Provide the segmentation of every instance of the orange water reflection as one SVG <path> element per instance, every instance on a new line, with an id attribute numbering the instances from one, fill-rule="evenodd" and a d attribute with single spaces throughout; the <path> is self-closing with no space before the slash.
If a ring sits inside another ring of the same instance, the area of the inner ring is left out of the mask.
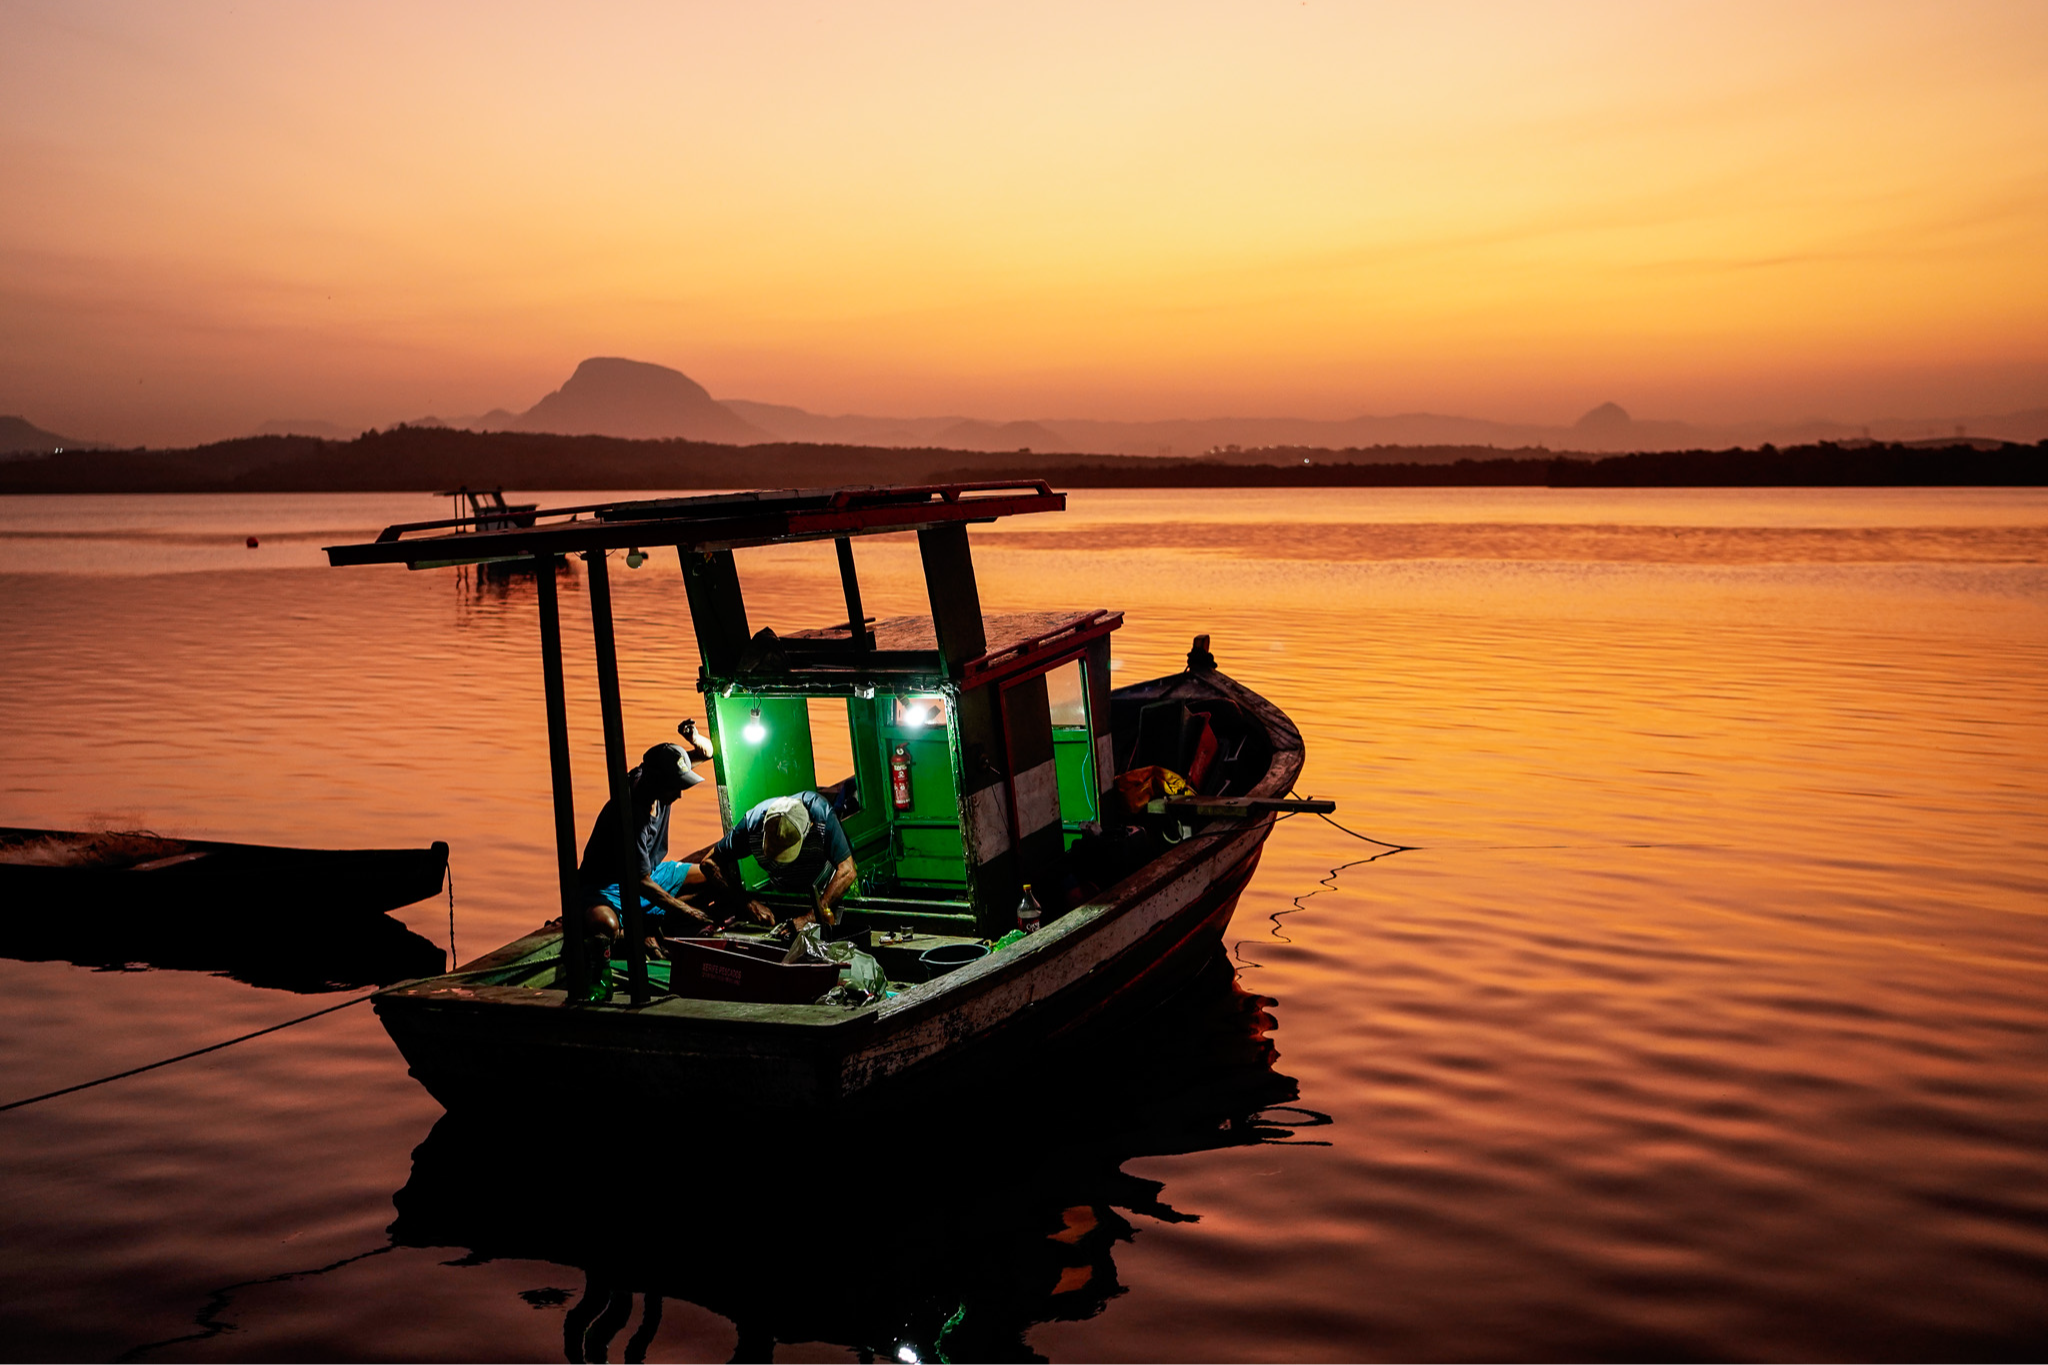
<path id="1" fill-rule="evenodd" d="M 1047 1357 L 1968 1356 L 2010 1353 L 2048 1333 L 2048 1170 L 2048 819 L 2048 503 L 2031 492 L 1574 496 L 1543 522 L 1530 495 L 1413 499 L 1078 496 L 1074 514 L 986 536 L 987 608 L 1114 605 L 1131 613 L 1117 644 L 1121 680 L 1172 669 L 1196 631 L 1212 633 L 1222 665 L 1287 708 L 1308 738 L 1305 790 L 1338 798 L 1344 824 L 1417 849 L 1337 872 L 1371 850 L 1307 818 L 1278 828 L 1231 936 L 1245 983 L 1277 1001 L 1274 1043 L 1335 1145 L 1157 1153 L 1121 1163 L 1199 1223 L 1137 1215 L 1113 1262 L 1122 1292 L 1091 1317 L 1031 1326 L 1024 1341 Z M 77 826 L 99 821 L 278 843 L 452 843 L 460 957 L 511 938 L 552 903 L 551 831 L 530 583 L 459 582 L 453 574 L 249 568 L 241 561 L 185 572 L 83 570 L 1 577 L 0 823 Z M 4 1136 L 9 1332 L 52 1353 L 107 1355 L 182 1331 L 210 1290 L 386 1246 L 390 1201 L 434 1116 L 371 1020 L 347 1014 L 255 1047 L 16 1114 Z M 187 1351 L 528 1355 L 555 1350 L 580 1280 L 518 1255 L 483 1267 L 404 1247 L 319 1279 L 248 1292 L 233 1335 Z M 211 978 L 0 961 L 0 1032 L 19 1094 L 53 1087 L 299 1013 L 282 996 Z M 672 559 L 616 572 L 630 743 L 652 743 L 695 707 L 695 655 Z M 799 548 L 741 556 L 757 625 L 837 620 L 831 552 Z M 603 786 L 586 613 L 565 593 L 580 820 L 596 811 Z M 915 608 L 915 547 L 891 541 L 860 546 L 871 612 Z M 731 1322 L 672 1302 L 652 1354 L 729 1352 Z M 274 525 L 343 526 L 330 507 L 282 499 Z M 677 839 L 713 833 L 711 802 L 684 799 Z M 445 905 L 406 911 L 415 931 L 445 941 Z M 546 1285 L 574 1291 L 553 1307 L 517 1297 Z M 1422 559 L 1370 554 L 1393 543 L 1437 547 Z M 215 527 L 234 531 L 263 507 L 236 505 Z"/>

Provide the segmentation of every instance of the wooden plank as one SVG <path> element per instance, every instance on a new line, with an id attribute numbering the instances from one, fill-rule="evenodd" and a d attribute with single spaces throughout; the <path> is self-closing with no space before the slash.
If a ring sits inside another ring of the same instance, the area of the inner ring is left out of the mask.
<path id="1" fill-rule="evenodd" d="M 597 518 L 510 529 L 404 538 L 410 532 L 447 526 L 448 522 L 409 523 L 387 528 L 374 543 L 325 547 L 333 566 L 402 563 L 540 553 L 561 554 L 620 549 L 653 543 L 716 550 L 950 526 L 962 529 L 970 522 L 1065 509 L 1065 495 L 1049 491 L 1041 481 L 1032 481 L 1029 492 L 1011 491 L 1027 485 L 954 485 L 917 489 L 857 489 L 764 496 L 751 504 L 729 498 L 718 506 L 691 506 L 693 500 L 592 505 L 577 509 L 545 509 L 534 514 L 539 518 L 594 510 Z M 980 488 L 981 496 L 961 496 Z"/>

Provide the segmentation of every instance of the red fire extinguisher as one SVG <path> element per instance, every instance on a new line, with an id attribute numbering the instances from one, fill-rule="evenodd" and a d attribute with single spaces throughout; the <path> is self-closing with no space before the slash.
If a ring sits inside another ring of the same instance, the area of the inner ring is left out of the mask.
<path id="1" fill-rule="evenodd" d="M 912 808 L 912 797 L 910 781 L 910 770 L 911 764 L 907 744 L 899 743 L 893 749 L 890 761 L 893 806 L 898 811 L 906 811 Z"/>

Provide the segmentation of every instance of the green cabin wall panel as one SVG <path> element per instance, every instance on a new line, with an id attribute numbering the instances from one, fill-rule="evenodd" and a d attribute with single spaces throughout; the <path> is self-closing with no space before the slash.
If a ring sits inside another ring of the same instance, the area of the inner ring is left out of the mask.
<path id="1" fill-rule="evenodd" d="M 879 737 L 877 710 L 882 703 L 880 699 L 848 698 L 846 702 L 851 746 L 863 810 L 843 823 L 857 860 L 887 841 L 890 806 L 888 768 Z"/>
<path id="2" fill-rule="evenodd" d="M 718 769 L 731 819 L 734 823 L 758 802 L 815 788 L 817 782 L 807 704 L 804 698 L 760 698 L 737 694 L 711 697 L 717 715 Z M 757 706 L 767 735 L 759 744 L 749 743 L 743 734 Z M 758 888 L 766 880 L 749 858 L 741 863 L 743 878 L 749 887 Z"/>
<path id="3" fill-rule="evenodd" d="M 1073 824 L 1098 819 L 1098 796 L 1088 731 L 1081 727 L 1056 727 L 1054 731 L 1054 753 L 1062 823 Z"/>

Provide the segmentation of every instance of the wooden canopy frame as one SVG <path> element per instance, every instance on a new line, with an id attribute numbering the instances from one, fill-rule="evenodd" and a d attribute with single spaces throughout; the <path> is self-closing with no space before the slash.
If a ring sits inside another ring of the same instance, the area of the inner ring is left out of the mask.
<path id="1" fill-rule="evenodd" d="M 1067 498 L 1042 480 L 742 492 L 593 504 L 535 511 L 531 525 L 483 530 L 474 516 L 392 525 L 371 542 L 325 547 L 332 567 L 401 563 L 412 569 L 519 560 L 534 562 L 553 795 L 565 984 L 571 1001 L 584 999 L 591 976 L 579 923 L 584 909 L 577 887 L 578 856 L 555 560 L 570 553 L 585 556 L 609 789 L 620 816 L 621 867 L 634 870 L 640 860 L 630 821 L 627 756 L 606 552 L 673 545 L 678 554 L 706 672 L 730 676 L 751 639 L 733 556 L 734 549 L 835 539 L 848 613 L 846 649 L 871 649 L 850 543 L 851 537 L 912 531 L 918 534 L 941 670 L 950 679 L 980 683 L 1014 671 L 1030 673 L 1033 656 L 1093 646 L 1106 658 L 1110 620 L 1090 617 L 1074 637 L 1032 641 L 1037 648 L 993 660 L 989 655 L 966 527 L 1013 515 L 1064 510 Z M 970 684 L 958 716 L 963 749 L 977 756 L 970 797 L 1008 790 L 1012 767 L 995 688 Z M 645 918 L 635 877 L 620 877 L 631 1005 L 650 1003 L 644 943 Z M 1038 855 L 1018 845 L 1029 863 Z"/>

